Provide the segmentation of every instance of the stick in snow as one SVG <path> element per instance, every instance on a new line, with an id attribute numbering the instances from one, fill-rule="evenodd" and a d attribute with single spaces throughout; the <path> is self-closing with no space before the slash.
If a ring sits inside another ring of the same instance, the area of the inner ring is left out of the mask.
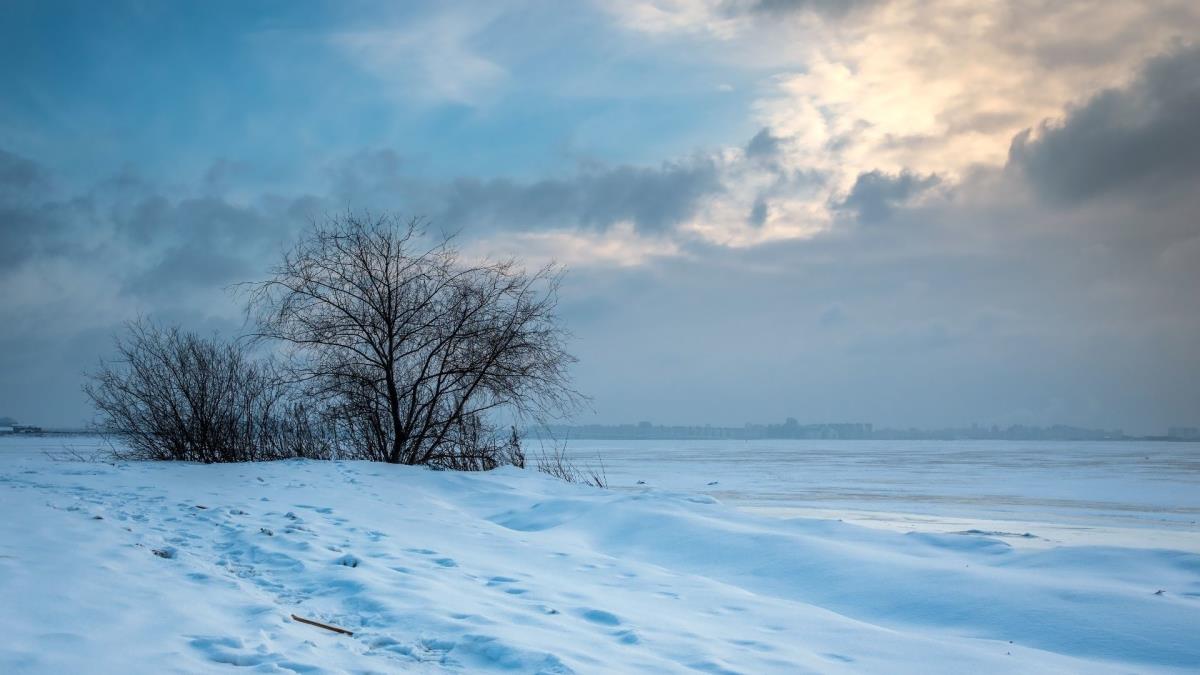
<path id="1" fill-rule="evenodd" d="M 349 636 L 353 636 L 353 632 L 346 629 L 326 624 L 292 614 L 291 618 L 299 622 L 319 627 L 331 631 Z"/>

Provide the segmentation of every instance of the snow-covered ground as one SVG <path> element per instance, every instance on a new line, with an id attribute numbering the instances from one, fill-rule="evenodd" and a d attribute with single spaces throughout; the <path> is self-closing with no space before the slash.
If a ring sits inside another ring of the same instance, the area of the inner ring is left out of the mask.
<path id="1" fill-rule="evenodd" d="M 733 507 L 780 517 L 830 518 L 898 531 L 953 532 L 971 529 L 1037 535 L 1007 541 L 1021 547 L 1079 544 L 1169 548 L 1200 552 L 1200 443 L 1130 442 L 964 441 L 830 441 L 804 440 L 720 441 L 623 441 L 571 440 L 566 447 L 576 461 L 604 468 L 614 489 L 639 488 L 638 481 L 661 488 L 709 495 Z"/>
<path id="2" fill-rule="evenodd" d="M 1092 477 L 1111 492 L 1057 504 L 1053 477 L 1010 466 L 1006 477 L 977 476 L 976 496 L 1026 496 L 1052 505 L 1021 503 L 961 510 L 958 519 L 1009 519 L 1038 538 L 1040 525 L 1101 529 L 1110 510 L 1115 529 L 1154 533 L 1153 548 L 1128 535 L 1116 546 L 1085 545 L 1087 540 L 1023 547 L 1025 531 L 895 531 L 826 519 L 777 517 L 754 508 L 846 510 L 916 514 L 944 526 L 958 509 L 950 502 L 905 501 L 905 494 L 950 493 L 969 503 L 971 487 L 931 469 L 922 488 L 918 469 L 865 464 L 831 489 L 849 499 L 798 499 L 795 481 L 777 472 L 756 483 L 746 458 L 736 467 L 653 459 L 640 466 L 612 454 L 604 462 L 618 489 L 602 490 L 564 484 L 526 470 L 457 474 L 357 462 L 202 465 L 53 461 L 41 450 L 92 449 L 96 438 L 0 438 L 0 673 L 324 672 L 881 672 L 1184 672 L 1200 668 L 1200 558 L 1185 542 L 1195 531 L 1195 494 L 1178 491 L 1179 476 L 1161 480 L 1120 472 Z M 337 635 L 290 619 L 293 614 L 348 628 L 354 636 Z M 787 499 L 762 499 L 774 479 L 793 485 Z M 886 499 L 866 499 L 893 479 L 896 493 Z M 1008 484 L 1029 478 L 1028 490 Z"/>

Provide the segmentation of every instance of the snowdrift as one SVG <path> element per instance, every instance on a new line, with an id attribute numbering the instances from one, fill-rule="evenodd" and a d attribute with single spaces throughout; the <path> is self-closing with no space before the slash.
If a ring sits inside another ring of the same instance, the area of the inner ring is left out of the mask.
<path id="1" fill-rule="evenodd" d="M 1078 546 L 1018 548 L 996 533 L 900 534 L 825 520 L 779 520 L 743 513 L 701 495 L 653 490 L 608 491 L 564 484 L 532 472 L 509 468 L 485 474 L 460 474 L 364 463 L 295 461 L 239 465 L 64 462 L 9 449 L 0 455 L 0 673 L 324 672 L 685 672 L 740 673 L 1182 672 L 1200 667 L 1200 555 L 1172 550 Z M 345 628 L 354 635 L 341 635 L 290 619 L 293 614 Z"/>

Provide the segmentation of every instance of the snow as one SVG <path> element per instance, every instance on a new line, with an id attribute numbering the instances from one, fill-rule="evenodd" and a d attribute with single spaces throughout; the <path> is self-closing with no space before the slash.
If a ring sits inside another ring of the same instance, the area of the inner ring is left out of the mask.
<path id="1" fill-rule="evenodd" d="M 834 519 L 898 531 L 959 532 L 972 529 L 1001 533 L 1011 545 L 1040 548 L 1064 543 L 1175 548 L 1200 553 L 1200 443 L 1158 442 L 864 441 L 767 440 L 763 441 L 617 441 L 570 440 L 568 453 L 578 461 L 604 465 L 611 487 L 638 488 L 638 481 L 661 488 L 707 494 L 727 504 L 764 515 Z M 1021 537 L 1032 528 L 1036 537 Z"/>
<path id="2" fill-rule="evenodd" d="M 1120 474 L 1088 478 L 1124 488 L 1087 508 L 1064 503 L 1049 479 L 1031 480 L 1033 500 L 961 510 L 955 503 L 863 499 L 882 472 L 862 470 L 855 491 L 850 470 L 834 489 L 846 498 L 804 500 L 795 489 L 766 485 L 775 498 L 764 500 L 748 473 L 664 461 L 662 451 L 639 466 L 606 456 L 606 468 L 619 489 L 602 490 L 562 483 L 533 472 L 509 468 L 485 474 L 461 474 L 356 462 L 285 462 L 217 466 L 54 460 L 41 451 L 96 448 L 96 438 L 0 438 L 0 673 L 323 672 L 741 672 L 745 673 L 1184 672 L 1200 668 L 1200 555 L 1186 546 L 1159 545 L 1195 532 L 1187 520 L 1193 497 L 1172 497 L 1178 480 L 1163 480 L 1159 494 Z M 1013 529 L 941 531 L 913 526 L 907 531 L 822 518 L 776 517 L 756 508 L 801 509 L 814 503 L 826 511 L 866 505 L 945 522 L 1006 519 Z M 1155 533 L 1154 548 L 1108 533 L 1120 546 L 1045 540 L 1043 526 L 1102 531 L 1111 502 L 1125 504 L 1117 529 Z M 980 495 L 1020 492 L 997 478 L 981 478 Z M 909 496 L 920 492 L 916 472 L 891 471 Z M 352 630 L 347 637 L 293 620 L 292 614 Z M 943 491 L 966 497 L 948 469 Z"/>

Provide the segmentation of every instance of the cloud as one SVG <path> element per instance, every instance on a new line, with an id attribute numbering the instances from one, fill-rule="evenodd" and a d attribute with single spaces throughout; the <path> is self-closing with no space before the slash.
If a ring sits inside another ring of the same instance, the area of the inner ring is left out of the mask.
<path id="1" fill-rule="evenodd" d="M 241 204 L 203 193 L 210 187 L 201 179 L 190 189 L 157 185 L 129 168 L 75 192 L 57 189 L 57 175 L 39 163 L 0 150 L 0 316 L 5 317 L 0 335 L 0 371 L 6 373 L 0 392 L 0 407 L 33 421 L 76 425 L 85 421 L 87 408 L 78 388 L 80 372 L 106 350 L 107 338 L 122 322 L 141 314 L 173 320 L 200 330 L 234 326 L 241 321 L 238 306 L 224 289 L 227 284 L 257 277 L 301 224 L 289 210 L 296 200 L 261 197 L 253 203 Z"/>
<path id="2" fill-rule="evenodd" d="M 0 193 L 7 199 L 15 199 L 26 193 L 37 190 L 45 190 L 48 184 L 48 177 L 41 166 L 31 160 L 0 149 Z"/>
<path id="3" fill-rule="evenodd" d="M 1200 117 L 1200 48 L 1192 46 L 1152 60 L 1132 83 L 1125 87 L 1105 90 L 1069 112 L 1065 118 L 1023 131 L 1014 138 L 1010 148 L 1009 165 L 1018 170 L 1039 194 L 1052 201 L 1072 203 L 1109 192 L 1169 185 L 1200 177 L 1200 136 L 1196 124 Z"/>
<path id="4" fill-rule="evenodd" d="M 507 79 L 507 72 L 501 65 L 481 54 L 472 44 L 478 34 L 484 30 L 497 14 L 495 9 L 477 6 L 468 11 L 447 11 L 434 13 L 416 20 L 407 20 L 397 28 L 383 27 L 336 32 L 331 39 L 332 43 L 343 50 L 355 63 L 389 85 L 393 96 L 402 100 L 426 100 L 472 105 L 481 104 Z"/>
<path id="5" fill-rule="evenodd" d="M 153 184 L 128 168 L 75 194 L 58 195 L 51 187 L 55 182 L 53 174 L 36 163 L 0 152 L 4 167 L 0 174 L 0 254 L 0 287 L 4 292 L 4 308 L 25 313 L 50 297 L 65 303 L 72 294 L 89 299 L 89 313 L 102 313 L 107 307 L 119 314 L 152 298 L 159 308 L 194 305 L 198 311 L 210 311 L 225 285 L 260 272 L 264 252 L 274 252 L 301 224 L 290 209 L 296 200 L 260 198 L 257 202 L 242 204 L 205 193 L 211 181 L 198 180 L 191 195 Z M 80 312 L 67 312 L 46 324 L 47 330 L 82 319 Z M 40 288 L 30 280 L 45 275 L 48 281 Z"/>
<path id="6" fill-rule="evenodd" d="M 981 166 L 1004 166 L 1011 138 L 1023 129 L 1062 114 L 1067 106 L 1129 79 L 1143 62 L 1178 40 L 1188 40 L 1200 30 L 1200 5 L 1186 0 L 1096 5 L 1086 0 L 963 3 L 952 0 L 890 0 L 878 2 L 832 3 L 809 0 L 732 1 L 678 0 L 674 2 L 627 2 L 613 8 L 628 29 L 650 33 L 674 57 L 725 68 L 735 67 L 758 77 L 753 122 L 779 140 L 775 159 L 786 166 L 824 172 L 831 177 L 830 191 L 845 193 L 861 173 L 872 171 L 934 173 L 954 181 Z M 828 12 L 854 5 L 843 20 L 829 21 Z M 642 23 L 642 12 L 658 18 Z"/>
<path id="7" fill-rule="evenodd" d="M 697 216 L 683 226 L 690 235 L 732 247 L 814 236 L 833 227 L 839 211 L 852 212 L 865 221 L 879 221 L 926 185 L 916 178 L 936 175 L 946 194 L 978 172 L 992 172 L 1008 165 L 1013 136 L 1113 86 L 1129 82 L 1147 59 L 1200 31 L 1200 5 L 1182 0 L 1097 6 L 1084 0 L 1049 3 L 1027 0 L 1010 3 L 901 0 L 856 3 L 842 15 L 829 2 L 678 0 L 620 3 L 612 8 L 627 29 L 647 34 L 675 57 L 757 74 L 751 121 L 761 130 L 737 153 L 720 155 L 722 192 L 702 201 Z M 1040 187 L 1019 184 L 1016 189 L 1049 189 Z"/>
<path id="8" fill-rule="evenodd" d="M 618 21 L 628 29 L 658 36 L 677 34 L 702 36 L 727 41 L 740 37 L 766 22 L 802 16 L 823 19 L 840 19 L 860 9 L 875 5 L 884 0 L 623 0 L 616 2 L 606 2 L 601 5 L 617 17 Z"/>
<path id="9" fill-rule="evenodd" d="M 890 216 L 894 207 L 905 202 L 938 183 L 939 179 L 933 175 L 922 177 L 906 171 L 893 175 L 876 170 L 858 176 L 848 196 L 838 204 L 836 208 L 854 212 L 860 222 L 870 224 L 886 221 Z"/>
<path id="10" fill-rule="evenodd" d="M 766 199 L 760 196 L 754 203 L 749 216 L 749 223 L 759 228 L 766 223 L 769 213 L 769 205 Z"/>
<path id="11" fill-rule="evenodd" d="M 874 5 L 886 0 L 752 0 L 748 2 L 731 1 L 725 6 L 727 11 L 734 13 L 745 12 L 763 13 L 773 15 L 783 15 L 799 12 L 810 12 L 826 16 L 839 17 L 858 9 Z"/>
<path id="12" fill-rule="evenodd" d="M 463 178 L 454 181 L 448 186 L 445 206 L 438 219 L 450 227 L 477 226 L 531 229 L 582 227 L 588 229 L 603 229 L 620 222 L 630 222 L 638 231 L 661 232 L 672 228 L 692 217 L 701 199 L 722 189 L 716 164 L 702 158 L 684 162 L 668 162 L 656 167 L 621 166 L 609 167 L 598 166 L 586 167 L 571 179 L 549 179 L 526 183 L 503 179 L 484 180 Z"/>
<path id="13" fill-rule="evenodd" d="M 781 139 L 773 136 L 769 128 L 764 127 L 748 142 L 745 148 L 745 153 L 746 157 L 754 159 L 770 159 L 780 152 Z"/>
<path id="14" fill-rule="evenodd" d="M 511 256 L 530 266 L 538 266 L 553 263 L 562 264 L 573 270 L 598 269 L 603 270 L 628 269 L 647 265 L 661 259 L 680 256 L 682 247 L 674 237 L 663 233 L 639 233 L 628 220 L 614 224 L 603 231 L 562 229 L 545 231 L 518 231 L 483 235 L 468 242 L 466 248 L 467 254 L 482 258 L 491 258 Z"/>
<path id="15" fill-rule="evenodd" d="M 724 0 L 619 0 L 615 2 L 602 2 L 601 7 L 615 16 L 619 23 L 629 30 L 652 35 L 692 34 L 709 36 L 726 40 L 741 32 L 744 23 L 733 14 L 725 11 Z"/>
<path id="16" fill-rule="evenodd" d="M 185 199 L 172 203 L 159 195 L 145 201 L 135 209 L 133 217 L 121 223 L 124 228 L 137 233 L 138 241 L 159 243 L 146 257 L 147 267 L 130 276 L 123 287 L 128 292 L 140 295 L 173 295 L 196 287 L 219 289 L 262 273 L 261 266 L 253 264 L 250 253 L 263 251 L 268 243 L 280 239 L 285 230 L 294 229 L 295 223 L 285 218 L 274 219 L 260 208 L 234 205 L 220 198 L 206 197 Z"/>
<path id="17" fill-rule="evenodd" d="M 51 176 L 39 163 L 0 149 L 0 263 L 5 263 L 0 270 L 0 277 L 30 256 L 46 251 L 56 249 L 69 244 L 70 223 L 88 204 L 81 202 L 65 202 L 53 198 Z"/>

